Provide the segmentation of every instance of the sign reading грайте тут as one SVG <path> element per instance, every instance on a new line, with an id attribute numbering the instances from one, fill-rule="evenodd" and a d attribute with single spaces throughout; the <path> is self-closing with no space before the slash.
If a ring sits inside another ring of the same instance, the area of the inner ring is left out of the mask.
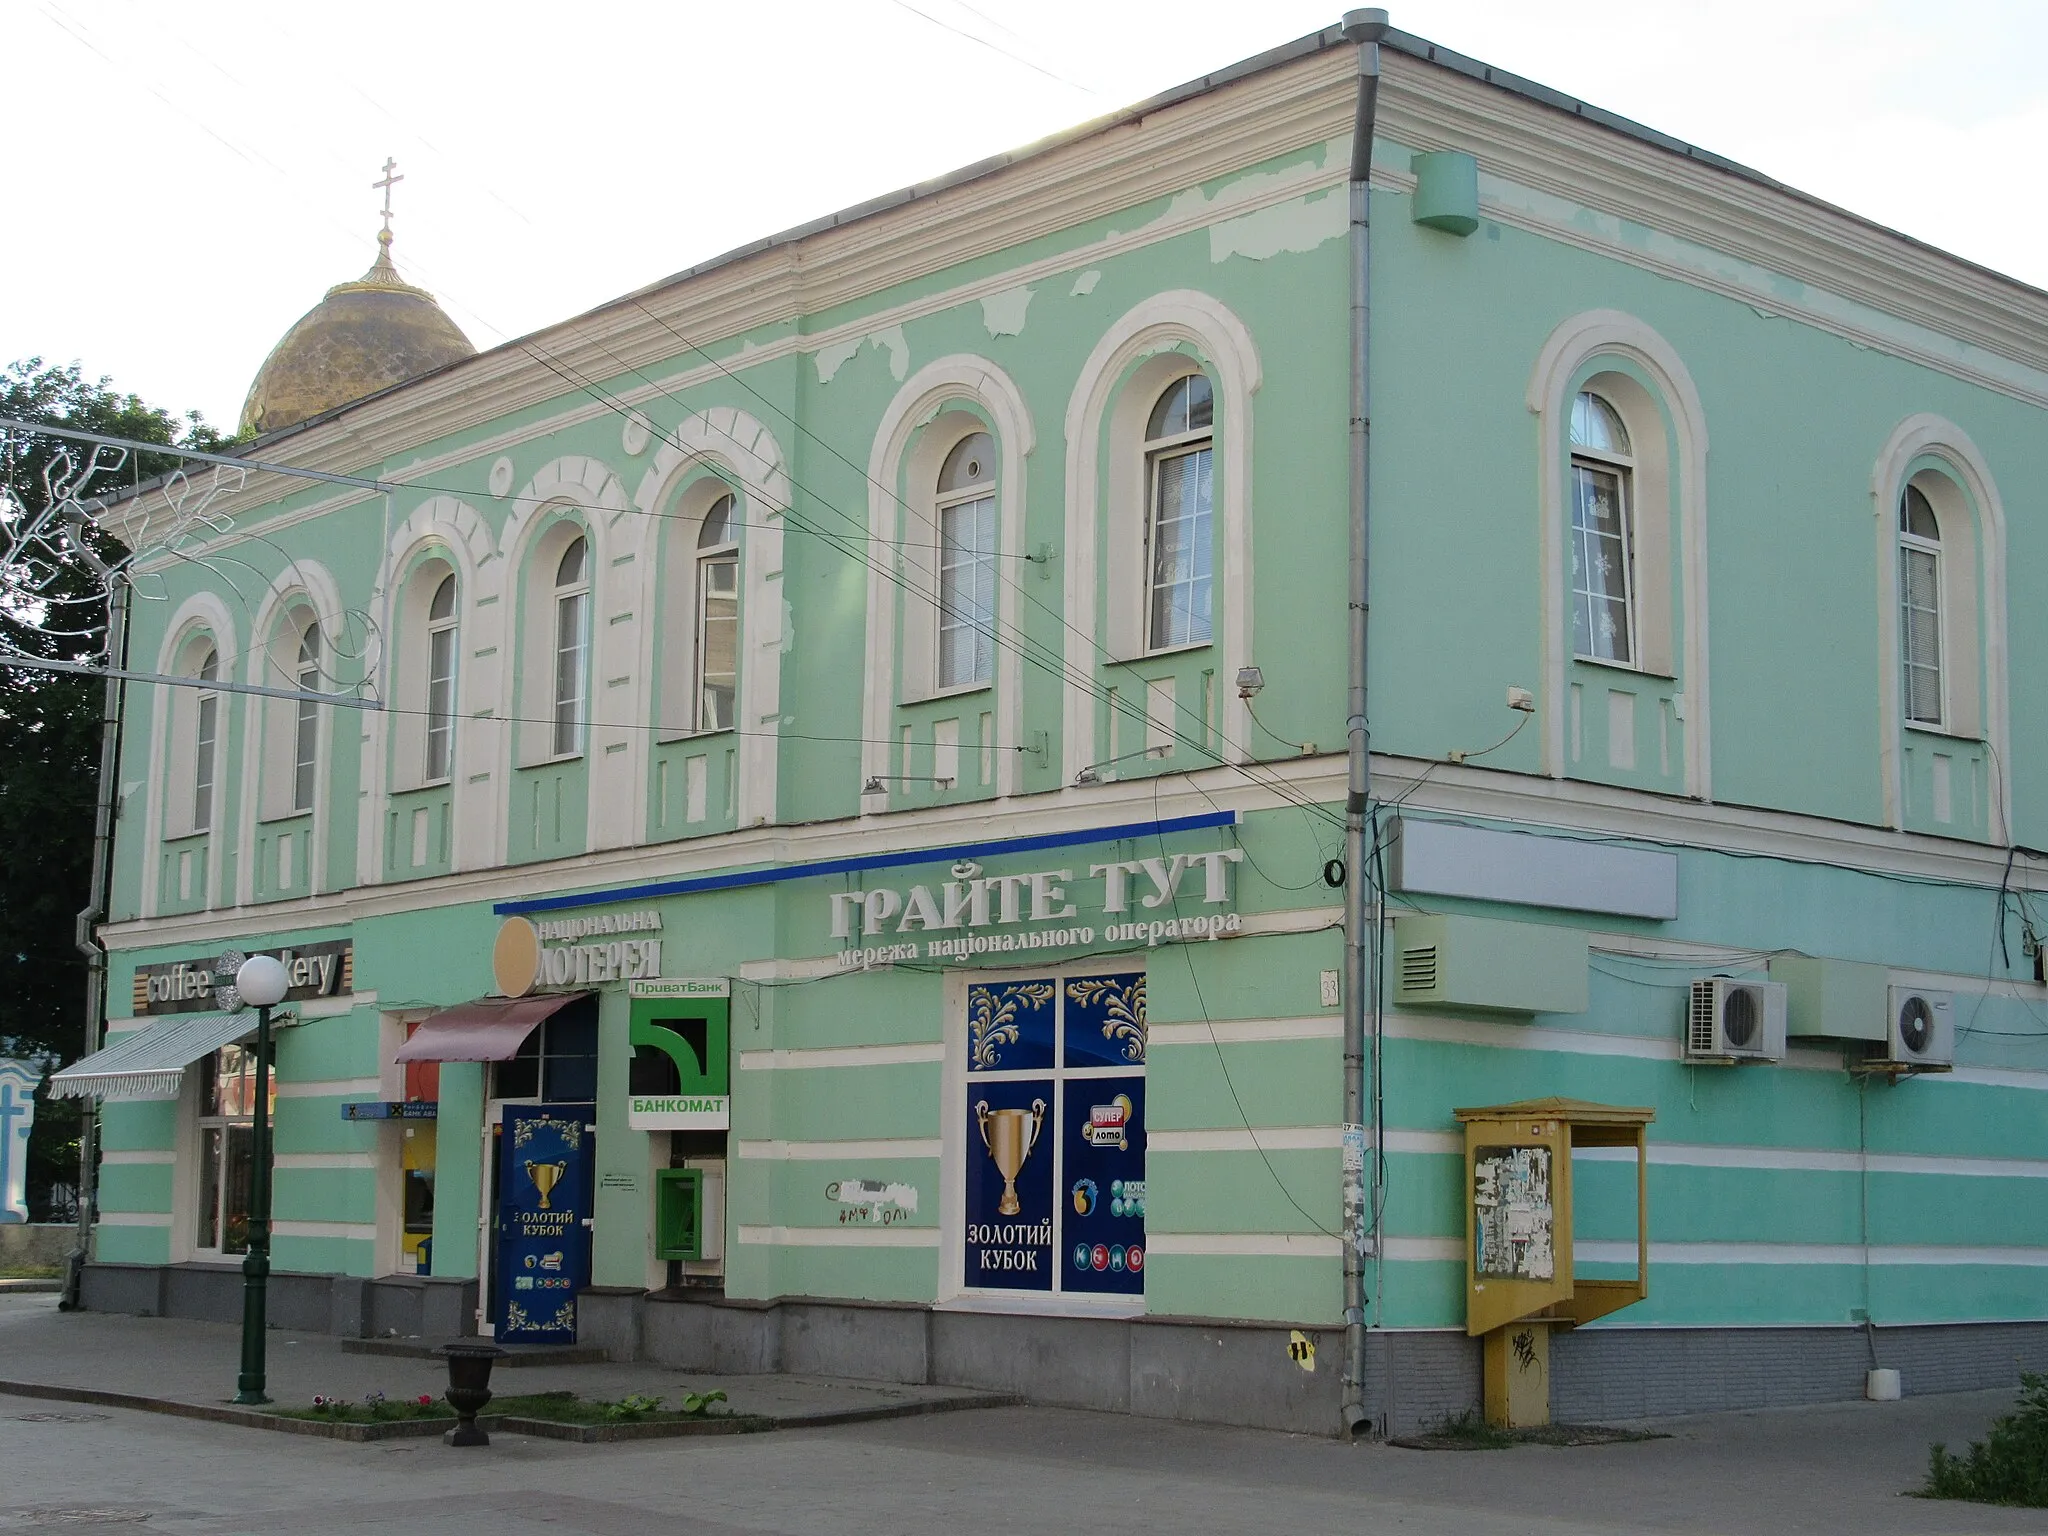
<path id="1" fill-rule="evenodd" d="M 872 888 L 829 895 L 833 940 L 862 941 L 840 951 L 839 964 L 848 969 L 906 961 L 964 960 L 981 955 L 1091 946 L 1097 942 L 1147 945 L 1223 938 L 1241 932 L 1242 920 L 1235 910 L 1178 914 L 1180 900 L 1214 909 L 1230 905 L 1229 867 L 1245 857 L 1241 849 L 1229 848 L 1198 853 L 1094 863 L 1083 881 L 1066 869 L 985 877 L 972 861 L 953 866 L 950 882 Z M 1200 894 L 1195 896 L 1192 877 L 1200 879 Z"/>
<path id="2" fill-rule="evenodd" d="M 180 961 L 139 965 L 134 974 L 131 1009 L 136 1016 L 208 1011 L 219 1007 L 215 990 L 220 983 L 215 974 L 216 955 Z M 284 966 L 287 980 L 286 1003 L 349 995 L 353 989 L 353 941 L 345 939 L 250 951 L 275 956 Z"/>

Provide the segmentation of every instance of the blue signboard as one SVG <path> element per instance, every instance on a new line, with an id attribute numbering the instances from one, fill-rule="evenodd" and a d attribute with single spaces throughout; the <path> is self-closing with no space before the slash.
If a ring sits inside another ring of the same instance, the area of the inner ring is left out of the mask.
<path id="1" fill-rule="evenodd" d="M 20 1060 L 0 1060 L 0 1224 L 25 1223 L 28 1219 L 25 1195 L 28 1143 L 35 1112 L 34 1092 L 42 1077 L 42 1070 Z"/>
<path id="2" fill-rule="evenodd" d="M 588 1284 L 591 1232 L 585 1223 L 592 1210 L 593 1131 L 591 1105 L 507 1106 L 504 1110 L 499 1179 L 499 1228 L 497 1250 L 498 1338 L 540 1342 L 574 1342 L 576 1335 L 576 1293 Z"/>
<path id="3" fill-rule="evenodd" d="M 1073 1291 L 1143 1294 L 1145 1159 L 1144 1133 L 1145 1078 L 1132 1077 L 1069 1079 L 1064 1098 L 1064 1178 L 1068 1185 L 1063 1224 L 1063 1289 Z"/>

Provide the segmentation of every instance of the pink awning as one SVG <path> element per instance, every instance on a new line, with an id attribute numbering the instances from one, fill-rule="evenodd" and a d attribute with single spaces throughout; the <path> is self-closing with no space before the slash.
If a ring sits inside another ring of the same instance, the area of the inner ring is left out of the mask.
<path id="1" fill-rule="evenodd" d="M 395 1055 L 395 1062 L 502 1061 L 514 1058 L 529 1034 L 552 1014 L 589 993 L 570 993 L 516 998 L 481 998 L 441 1011 L 424 1020 Z"/>

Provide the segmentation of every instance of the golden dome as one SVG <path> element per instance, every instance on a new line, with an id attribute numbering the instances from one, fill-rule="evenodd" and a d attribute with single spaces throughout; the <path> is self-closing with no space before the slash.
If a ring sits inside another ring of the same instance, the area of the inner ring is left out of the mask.
<path id="1" fill-rule="evenodd" d="M 240 427 L 242 434 L 274 432 L 457 360 L 475 356 L 475 348 L 426 291 L 405 284 L 390 259 L 390 231 L 379 232 L 379 256 L 360 280 L 338 284 L 288 331 L 260 368 L 245 401 Z"/>

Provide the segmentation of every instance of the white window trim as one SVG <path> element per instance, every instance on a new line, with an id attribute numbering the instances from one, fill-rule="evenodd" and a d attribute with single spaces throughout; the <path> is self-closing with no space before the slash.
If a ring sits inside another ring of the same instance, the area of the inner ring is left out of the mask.
<path id="1" fill-rule="evenodd" d="M 871 568 L 869 574 L 861 777 L 882 779 L 888 792 L 859 798 L 863 815 L 887 810 L 900 791 L 891 757 L 898 703 L 897 660 L 905 622 L 915 610 L 935 606 L 936 589 L 921 601 L 885 574 L 900 543 L 915 540 L 935 546 L 938 535 L 928 512 L 907 511 L 898 498 L 905 460 L 921 430 L 948 407 L 974 406 L 997 441 L 997 649 L 994 688 L 995 735 L 999 745 L 1021 742 L 1022 652 L 1006 639 L 1018 634 L 1020 574 L 1024 513 L 1025 461 L 1035 445 L 1035 429 L 1022 393 L 1008 375 L 990 360 L 967 353 L 935 359 L 907 380 L 882 414 L 868 465 Z M 1016 792 L 1018 753 L 997 751 L 994 792 L 999 798 Z"/>
<path id="2" fill-rule="evenodd" d="M 1217 583 L 1212 571 L 1212 634 L 1206 639 L 1157 644 L 1153 632 L 1153 603 L 1158 589 L 1153 579 L 1153 548 L 1161 511 L 1161 495 L 1157 471 L 1160 462 L 1206 449 L 1211 454 L 1211 534 L 1214 538 L 1216 518 L 1214 468 L 1215 454 L 1215 431 L 1212 425 L 1158 438 L 1143 437 L 1142 448 L 1145 481 L 1144 502 L 1144 524 L 1138 572 L 1141 584 L 1139 621 L 1143 638 L 1143 655 L 1147 658 L 1210 646 L 1214 644 L 1213 597 Z M 1157 407 L 1158 399 L 1182 381 L 1178 379 L 1158 390 L 1147 412 Z M 1180 376 L 1184 379 L 1198 376 L 1192 372 Z"/>
<path id="3" fill-rule="evenodd" d="M 738 827 L 766 824 L 777 817 L 782 658 L 789 620 L 781 586 L 784 518 L 793 496 L 785 455 L 776 438 L 756 418 L 727 406 L 692 414 L 663 437 L 631 500 L 645 516 L 626 520 L 653 528 L 677 485 L 703 467 L 735 487 L 741 511 L 741 630 L 739 691 L 735 709 L 737 773 L 733 796 Z M 645 626 L 634 661 L 635 685 L 628 693 L 637 720 L 659 719 L 654 654 L 668 625 L 655 542 L 649 534 L 640 564 L 637 598 L 638 611 L 663 617 Z M 630 795 L 634 840 L 645 838 L 652 753 L 643 747 L 625 754 L 635 763 Z"/>
<path id="4" fill-rule="evenodd" d="M 159 684 L 150 690 L 154 695 L 144 761 L 145 794 L 144 835 L 146 862 L 138 904 L 139 915 L 146 918 L 159 914 L 161 857 L 165 841 L 200 835 L 188 827 L 189 805 L 182 811 L 173 809 L 176 795 L 191 793 L 190 777 L 181 761 L 181 720 L 194 697 L 194 689 Z M 215 593 L 201 592 L 186 598 L 172 615 L 157 653 L 156 671 L 174 676 L 189 646 L 202 636 L 214 646 L 225 677 L 237 651 L 237 630 L 227 604 Z M 207 838 L 207 872 L 202 905 L 209 910 L 222 902 L 219 877 L 222 849 L 229 832 L 218 799 Z M 232 741 L 235 722 L 233 695 L 222 695 L 216 765 L 216 797 L 224 795 L 226 747 Z M 246 796 L 242 814 L 251 814 Z"/>
<path id="5" fill-rule="evenodd" d="M 1149 357 L 1191 348 L 1187 371 L 1207 371 L 1215 398 L 1218 467 L 1212 497 L 1221 535 L 1214 591 L 1223 611 L 1211 643 L 1221 650 L 1218 677 L 1230 678 L 1251 662 L 1254 628 L 1251 546 L 1252 522 L 1253 398 L 1263 382 L 1260 359 L 1248 327 L 1222 302 L 1196 290 L 1170 290 L 1141 301 L 1109 327 L 1083 365 L 1066 409 L 1064 425 L 1068 449 L 1065 483 L 1064 601 L 1069 622 L 1086 634 L 1098 610 L 1104 578 L 1096 545 L 1105 521 L 1129 514 L 1119 509 L 1128 489 L 1104 498 L 1102 486 L 1110 419 L 1129 369 Z M 1105 641 L 1092 645 L 1068 631 L 1069 677 L 1063 688 L 1062 775 L 1067 784 L 1099 757 L 1096 716 L 1101 694 L 1101 663 L 1121 659 Z M 1256 755 L 1246 732 L 1224 729 L 1220 748 L 1226 761 L 1242 763 Z M 1154 400 L 1147 400 L 1135 423 L 1141 465 L 1143 429 Z M 1145 489 L 1140 485 L 1134 510 L 1143 522 Z"/>
<path id="6" fill-rule="evenodd" d="M 934 499 L 932 518 L 934 529 L 933 571 L 935 600 L 931 605 L 935 630 L 932 640 L 932 686 L 922 694 L 924 698 L 938 698 L 985 690 L 994 684 L 995 657 L 1000 653 L 999 634 L 991 634 L 992 649 L 989 676 L 949 684 L 941 679 L 947 616 L 944 610 L 943 576 L 945 549 L 944 527 L 946 513 L 956 508 L 999 499 L 994 470 L 988 476 L 970 486 L 958 490 L 938 493 Z M 993 554 L 990 558 L 993 568 L 993 585 L 999 604 L 1002 584 L 1001 554 Z M 957 443 L 940 456 L 941 466 Z"/>
<path id="7" fill-rule="evenodd" d="M 939 1251 L 935 1305 L 953 1310 L 1002 1312 L 1046 1316 L 1144 1316 L 1149 1301 L 1145 1291 L 1136 1296 L 1076 1292 L 1040 1293 L 969 1289 L 966 1285 L 963 1241 L 966 1223 L 965 1167 L 974 1150 L 968 1143 L 964 1106 L 971 1077 L 967 1063 L 967 1004 L 970 985 L 1020 980 L 1051 979 L 1060 984 L 1070 977 L 1150 971 L 1142 956 L 1119 961 L 1100 956 L 1036 966 L 948 971 L 942 988 L 943 1020 L 942 1110 L 939 1169 Z M 1128 1075 L 1145 1075 L 1150 1085 L 1149 1046 L 1145 1065 L 1133 1067 Z M 1062 1126 L 1050 1122 L 1041 1136 L 1061 1134 Z M 1086 1077 L 1067 1076 L 1067 1082 L 1086 1081 Z M 1056 1203 L 1064 1193 L 1055 1187 Z M 1062 1258 L 1056 1244 L 1055 1263 Z M 1077 1069 L 1061 1069 L 1062 1076 Z"/>
<path id="8" fill-rule="evenodd" d="M 460 577 L 452 569 L 435 576 L 425 594 L 428 612 L 425 624 L 424 684 L 420 763 L 423 789 L 453 782 L 458 764 L 458 731 L 461 703 L 461 643 L 462 593 Z M 445 635 L 448 643 L 448 706 L 445 717 L 445 733 L 448 759 L 445 769 L 437 774 L 433 760 L 435 728 L 442 719 L 434 709 L 435 664 L 434 655 L 436 643 Z M 444 582 L 455 582 L 455 594 L 451 613 L 441 618 L 431 617 L 431 605 Z"/>
<path id="9" fill-rule="evenodd" d="M 706 723 L 705 714 L 707 599 L 711 593 L 706 578 L 707 568 L 729 564 L 734 567 L 734 600 L 739 601 L 741 543 L 738 528 L 729 528 L 728 537 L 713 547 L 697 546 L 692 557 L 692 578 L 688 595 L 692 610 L 691 641 L 687 675 L 690 692 L 692 734 L 698 736 L 720 734 L 736 729 L 739 724 L 737 671 L 743 648 L 736 636 L 733 718 L 729 724 Z M 744 507 L 736 493 L 729 491 L 714 495 L 703 516 L 707 517 L 721 502 L 732 502 L 730 517 L 734 523 L 744 518 Z M 736 615 L 740 630 L 744 634 L 745 614 Z"/>
<path id="10" fill-rule="evenodd" d="M 422 503 L 391 535 L 376 585 L 378 624 L 371 636 L 365 674 L 381 678 L 386 698 L 401 696 L 406 666 L 406 647 L 390 641 L 407 633 L 408 598 L 416 592 L 410 577 L 428 557 L 451 565 L 458 579 L 458 650 L 456 676 L 455 772 L 451 797 L 450 868 L 456 872 L 493 859 L 499 848 L 503 815 L 493 781 L 510 750 L 505 727 L 493 719 L 507 667 L 503 590 L 506 563 L 496 558 L 497 542 L 480 514 L 455 496 L 437 495 Z M 410 753 L 413 717 L 372 710 L 363 722 L 360 780 L 367 804 L 378 811 L 357 819 L 357 866 L 366 882 L 381 881 L 385 873 L 385 809 L 390 794 L 422 787 L 412 781 Z M 468 792 L 473 778 L 481 792 Z"/>
<path id="11" fill-rule="evenodd" d="M 1569 503 L 1570 411 L 1588 367 L 1608 358 L 1632 363 L 1644 372 L 1668 415 L 1676 456 L 1669 473 L 1670 557 L 1681 564 L 1684 600 L 1682 639 L 1685 701 L 1684 790 L 1692 798 L 1711 801 L 1711 702 L 1707 579 L 1706 418 L 1698 391 L 1678 352 L 1650 326 L 1619 310 L 1593 310 L 1568 318 L 1553 331 L 1535 360 L 1525 395 L 1525 406 L 1537 417 L 1542 558 L 1543 675 L 1539 713 L 1545 774 L 1565 778 L 1568 761 L 1566 698 L 1573 651 L 1567 544 L 1572 522 Z"/>
<path id="12" fill-rule="evenodd" d="M 339 582 L 322 563 L 299 557 L 282 571 L 257 605 L 251 635 L 272 637 L 268 643 L 253 643 L 244 661 L 244 681 L 266 687 L 297 686 L 297 642 L 294 626 L 309 616 L 321 627 L 323 665 L 333 670 L 352 606 L 344 602 Z M 274 795 L 266 790 L 266 769 L 274 782 L 277 735 L 287 741 L 283 756 L 290 758 L 290 727 L 274 733 L 273 723 L 280 715 L 297 713 L 292 700 L 252 699 L 242 707 L 243 743 L 239 756 L 242 793 L 236 825 L 237 847 L 250 853 L 236 859 L 234 901 L 244 905 L 254 898 L 258 825 L 269 820 L 297 819 L 309 813 L 290 809 L 290 783 Z M 315 791 L 305 877 L 309 891 L 324 889 L 329 850 L 322 829 L 328 828 L 334 744 L 337 740 L 332 707 L 322 705 L 316 758 Z M 365 677 L 376 676 L 375 634 L 371 654 L 364 657 Z"/>
<path id="13" fill-rule="evenodd" d="M 1903 744 L 1905 731 L 1951 736 L 1953 732 L 1905 723 L 1899 614 L 1899 503 L 1913 464 L 1929 458 L 1941 461 L 1974 511 L 1972 579 L 1981 571 L 1981 653 L 1978 712 L 1981 730 L 1967 737 L 1986 741 L 1991 750 L 1989 831 L 1995 841 L 2011 836 L 2012 796 L 2004 766 L 2011 761 L 2007 639 L 2006 519 L 2002 499 L 1984 456 L 1966 432 L 1953 422 L 1932 413 L 1918 413 L 1899 423 L 1881 450 L 1873 467 L 1872 498 L 1877 545 L 1880 751 L 1885 825 L 1903 828 Z M 1956 655 L 1950 617 L 1944 614 L 1944 715 L 1952 719 L 1946 691 Z M 1945 606 L 1953 573 L 1942 578 Z M 1944 529 L 1944 554 L 1953 557 L 1948 532 Z"/>
<path id="14" fill-rule="evenodd" d="M 1582 464 L 1593 470 L 1613 472 L 1620 487 L 1621 538 L 1624 567 L 1624 607 L 1628 633 L 1629 660 L 1624 661 L 1574 650 L 1574 662 L 1622 668 L 1633 671 L 1643 671 L 1643 629 L 1638 594 L 1639 579 L 1636 569 L 1636 463 L 1633 455 L 1619 455 L 1574 444 L 1569 450 L 1568 471 Z M 1585 390 L 1603 400 L 1619 417 L 1621 411 L 1596 390 Z M 1576 589 L 1572 594 L 1574 633 L 1576 635 Z M 1574 520 L 1573 537 L 1578 531 Z M 1566 504 L 1575 511 L 1575 503 Z"/>
<path id="15" fill-rule="evenodd" d="M 577 577 L 567 582 L 560 581 L 559 570 L 550 574 L 546 612 L 548 622 L 546 696 L 548 703 L 546 764 L 574 760 L 587 755 L 591 733 L 593 694 L 592 660 L 595 648 L 593 559 L 595 551 L 587 536 L 582 536 L 582 559 Z M 564 642 L 565 612 L 573 603 L 575 610 L 574 628 L 580 632 L 571 644 Z M 574 690 L 564 693 L 564 660 L 567 653 L 574 652 Z M 550 557 L 557 567 L 580 539 L 570 538 Z M 574 711 L 566 723 L 562 715 L 565 705 Z"/>

